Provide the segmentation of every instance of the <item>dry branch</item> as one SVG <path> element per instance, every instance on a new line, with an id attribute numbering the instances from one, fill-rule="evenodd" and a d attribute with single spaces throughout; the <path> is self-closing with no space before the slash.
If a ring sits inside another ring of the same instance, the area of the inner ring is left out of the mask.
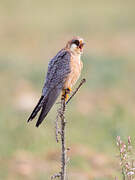
<path id="1" fill-rule="evenodd" d="M 61 180 L 66 180 L 66 158 L 67 160 L 66 156 L 66 152 L 65 137 L 65 127 L 66 123 L 64 115 L 65 111 L 65 97 L 61 99 L 61 111 L 60 115 L 61 121 L 61 144 L 62 142 L 61 146 L 62 144 L 61 149 L 62 147 L 61 152 L 62 150 L 61 159 Z"/>
<path id="2" fill-rule="evenodd" d="M 86 81 L 85 77 L 84 79 L 82 79 L 79 85 L 70 97 L 66 103 L 66 106 L 69 102 L 74 96 L 80 88 Z"/>
<path id="3" fill-rule="evenodd" d="M 66 122 L 64 114 L 65 114 L 65 110 L 66 106 L 69 102 L 74 96 L 82 85 L 86 82 L 86 79 L 82 79 L 79 85 L 76 89 L 72 94 L 66 103 L 65 99 L 66 101 L 66 93 L 65 96 L 61 98 L 61 106 L 59 110 L 58 108 L 58 113 L 56 118 L 55 125 L 56 140 L 57 142 L 59 141 L 58 138 L 58 134 L 60 134 L 61 142 L 61 172 L 59 172 L 59 173 L 52 176 L 51 179 L 61 178 L 59 179 L 62 180 L 66 180 L 66 172 L 67 160 L 68 162 L 67 158 L 67 154 L 66 153 L 68 149 L 69 151 L 69 148 L 66 148 L 66 138 L 65 134 L 66 136 L 65 130 L 66 126 Z M 61 123 L 61 128 L 59 129 L 58 123 L 59 119 L 60 117 Z"/>

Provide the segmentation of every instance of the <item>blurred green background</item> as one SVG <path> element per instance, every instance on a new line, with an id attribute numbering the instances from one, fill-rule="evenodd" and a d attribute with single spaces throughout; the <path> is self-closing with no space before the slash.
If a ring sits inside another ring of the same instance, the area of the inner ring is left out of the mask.
<path id="1" fill-rule="evenodd" d="M 82 77 L 86 77 L 87 82 L 81 89 L 69 105 L 66 112 L 67 122 L 67 145 L 72 148 L 69 153 L 70 159 L 68 166 L 68 179 L 73 180 L 112 180 L 116 176 L 122 179 L 120 174 L 119 163 L 117 159 L 116 136 L 120 135 L 122 139 L 126 139 L 128 135 L 135 138 L 135 35 L 135 0 L 124 0 L 83 0 L 71 0 L 65 1 L 61 0 L 57 1 L 51 0 L 24 0 L 20 1 L 16 0 L 0 0 L 0 84 L 1 88 L 0 99 L 0 180 L 49 180 L 51 175 L 59 171 L 60 166 L 59 162 L 60 158 L 60 145 L 56 143 L 54 132 L 54 122 L 58 105 L 55 105 L 39 129 L 35 128 L 35 120 L 29 124 L 25 123 L 28 117 L 40 96 L 43 85 L 48 62 L 66 43 L 73 35 L 78 35 L 84 38 L 87 44 L 82 58 L 84 66 Z"/>

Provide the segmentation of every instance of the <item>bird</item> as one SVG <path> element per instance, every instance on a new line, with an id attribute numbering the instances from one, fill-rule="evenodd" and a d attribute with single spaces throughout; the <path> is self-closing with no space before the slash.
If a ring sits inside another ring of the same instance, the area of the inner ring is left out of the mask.
<path id="1" fill-rule="evenodd" d="M 67 102 L 68 96 L 72 90 L 72 88 L 75 84 L 80 76 L 83 66 L 83 64 L 81 60 L 81 56 L 83 53 L 84 45 L 85 43 L 83 39 L 77 36 L 68 41 L 65 47 L 58 52 L 50 61 L 48 65 L 48 69 L 44 85 L 42 90 L 42 94 L 36 106 L 29 117 L 27 121 L 28 122 L 32 121 L 35 118 L 40 110 L 40 114 L 36 123 L 36 127 L 40 127 L 39 126 L 45 118 L 59 96 L 61 94 L 62 98 L 64 95 Z"/>

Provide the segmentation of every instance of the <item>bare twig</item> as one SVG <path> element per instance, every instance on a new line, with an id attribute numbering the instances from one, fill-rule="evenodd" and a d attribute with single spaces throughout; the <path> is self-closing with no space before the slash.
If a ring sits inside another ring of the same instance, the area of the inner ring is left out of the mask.
<path id="1" fill-rule="evenodd" d="M 61 172 L 59 172 L 59 173 L 52 176 L 51 179 L 61 178 L 59 179 L 62 180 L 66 180 L 66 168 L 68 160 L 67 155 L 68 154 L 66 154 L 69 149 L 70 151 L 70 148 L 66 148 L 66 138 L 65 134 L 66 122 L 64 114 L 65 114 L 65 110 L 66 106 L 71 99 L 72 99 L 79 89 L 86 81 L 85 79 L 82 79 L 79 85 L 70 97 L 66 103 L 66 94 L 67 96 L 66 91 L 64 96 L 62 96 L 61 101 L 61 106 L 59 110 L 58 108 L 58 113 L 56 118 L 55 125 L 56 140 L 57 142 L 59 141 L 58 138 L 58 134 L 60 134 L 61 142 Z M 58 124 L 59 119 L 60 117 L 61 123 L 61 127 L 59 130 L 59 122 Z"/>
<path id="2" fill-rule="evenodd" d="M 51 180 L 61 177 L 61 173 L 57 173 L 59 174 L 56 174 L 52 176 L 51 175 Z"/>
<path id="3" fill-rule="evenodd" d="M 66 106 L 69 102 L 74 96 L 83 84 L 83 83 L 87 82 L 86 81 L 85 77 L 84 79 L 82 79 L 79 85 L 70 97 L 66 103 Z"/>
<path id="4" fill-rule="evenodd" d="M 65 112 L 65 97 L 61 99 L 61 111 L 60 115 L 61 121 L 61 147 L 62 145 L 61 149 L 62 147 L 61 151 L 62 149 L 61 160 L 61 180 L 66 180 L 66 152 L 65 137 L 65 127 L 66 123 L 64 114 Z M 66 94 L 65 95 L 66 97 Z"/>
<path id="5" fill-rule="evenodd" d="M 58 144 L 59 140 L 58 136 L 60 133 L 59 124 L 60 110 L 62 109 L 59 108 L 57 112 L 57 114 L 55 122 L 55 131 L 56 141 Z"/>

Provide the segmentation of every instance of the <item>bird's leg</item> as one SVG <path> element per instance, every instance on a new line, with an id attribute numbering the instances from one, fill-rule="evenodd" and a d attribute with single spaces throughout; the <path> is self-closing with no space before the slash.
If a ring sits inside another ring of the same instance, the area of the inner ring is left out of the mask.
<path id="1" fill-rule="evenodd" d="M 66 102 L 68 99 L 68 94 L 65 88 L 64 90 L 63 88 L 62 93 L 62 99 L 65 99 Z"/>
<path id="2" fill-rule="evenodd" d="M 71 93 L 72 89 L 70 88 L 66 88 L 68 89 L 63 89 L 62 92 L 62 98 L 65 98 L 65 101 L 67 101 L 70 93 Z"/>
<path id="3" fill-rule="evenodd" d="M 66 93 L 69 94 L 73 91 L 72 90 L 70 87 L 66 89 Z"/>

